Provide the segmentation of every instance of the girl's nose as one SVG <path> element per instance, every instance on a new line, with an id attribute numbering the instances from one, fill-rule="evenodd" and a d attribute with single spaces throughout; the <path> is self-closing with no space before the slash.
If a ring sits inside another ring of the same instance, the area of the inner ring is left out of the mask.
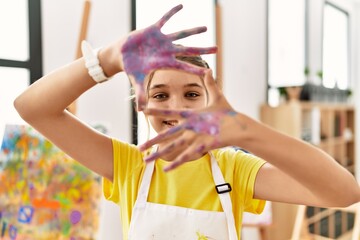
<path id="1" fill-rule="evenodd" d="M 177 109 L 176 110 L 184 109 L 187 108 L 185 101 L 183 99 L 179 97 L 172 97 L 169 102 L 169 109 L 173 110 Z"/>

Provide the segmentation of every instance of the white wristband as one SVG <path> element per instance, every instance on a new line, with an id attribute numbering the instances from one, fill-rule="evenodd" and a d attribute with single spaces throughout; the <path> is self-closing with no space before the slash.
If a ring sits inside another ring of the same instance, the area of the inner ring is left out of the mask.
<path id="1" fill-rule="evenodd" d="M 101 49 L 97 49 L 93 50 L 91 46 L 88 42 L 84 41 L 82 41 L 82 45 L 81 45 L 83 57 L 85 61 L 85 65 L 88 70 L 89 75 L 93 78 L 93 80 L 97 82 L 97 83 L 101 83 L 109 79 L 106 77 L 101 66 L 99 65 L 98 52 Z"/>

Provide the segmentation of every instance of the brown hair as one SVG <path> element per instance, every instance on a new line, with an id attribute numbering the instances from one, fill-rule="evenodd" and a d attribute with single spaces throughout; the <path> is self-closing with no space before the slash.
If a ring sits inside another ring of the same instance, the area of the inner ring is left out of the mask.
<path id="1" fill-rule="evenodd" d="M 182 56 L 176 56 L 176 58 L 177 60 L 192 64 L 193 65 L 209 69 L 210 68 L 207 62 L 200 57 L 202 56 L 198 55 L 184 56 L 180 55 Z M 153 77 L 156 71 L 154 71 L 149 75 L 148 80 L 147 89 L 150 84 Z"/>
<path id="2" fill-rule="evenodd" d="M 200 67 L 207 68 L 209 69 L 210 68 L 207 62 L 205 60 L 204 61 L 200 55 L 194 55 L 192 56 L 176 56 L 176 59 L 181 61 L 189 63 Z"/>

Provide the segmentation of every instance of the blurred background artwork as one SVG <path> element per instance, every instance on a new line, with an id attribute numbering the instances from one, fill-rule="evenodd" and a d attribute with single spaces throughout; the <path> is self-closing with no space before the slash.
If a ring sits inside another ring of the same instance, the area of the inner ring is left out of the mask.
<path id="1" fill-rule="evenodd" d="M 28 125 L 6 125 L 0 153 L 0 239 L 5 240 L 32 240 L 63 239 L 76 240 L 95 239 L 99 224 L 99 217 L 101 193 L 101 178 L 68 156 Z"/>

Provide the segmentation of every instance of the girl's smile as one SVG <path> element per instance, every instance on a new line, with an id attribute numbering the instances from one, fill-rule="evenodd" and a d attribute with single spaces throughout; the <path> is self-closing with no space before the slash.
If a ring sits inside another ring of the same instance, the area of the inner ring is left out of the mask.
<path id="1" fill-rule="evenodd" d="M 164 124 L 170 128 L 172 127 L 177 126 L 179 121 L 177 120 L 164 120 L 163 123 Z"/>

